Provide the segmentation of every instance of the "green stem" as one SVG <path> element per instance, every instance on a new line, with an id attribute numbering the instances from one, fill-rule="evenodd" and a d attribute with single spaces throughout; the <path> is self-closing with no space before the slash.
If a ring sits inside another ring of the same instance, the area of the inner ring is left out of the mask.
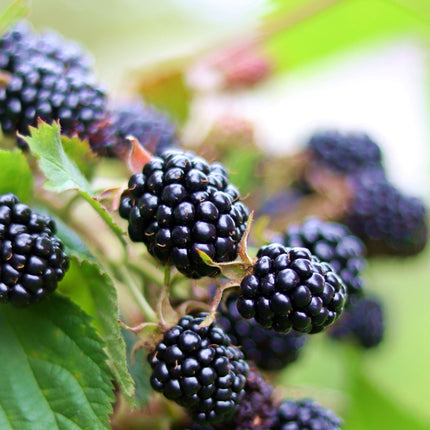
<path id="1" fill-rule="evenodd" d="M 121 276 L 123 280 L 125 285 L 130 293 L 132 295 L 143 314 L 145 318 L 148 322 L 158 322 L 156 314 L 142 293 L 141 289 L 137 284 L 134 278 L 130 274 L 126 267 L 122 266 L 116 267 L 118 272 Z"/>
<path id="2" fill-rule="evenodd" d="M 111 218 L 109 214 L 101 205 L 96 199 L 92 197 L 86 192 L 78 191 L 79 193 L 90 205 L 99 215 L 110 229 L 115 235 L 118 239 L 125 250 L 126 250 L 127 244 L 123 236 L 123 232 L 117 225 L 113 223 Z"/>
<path id="3" fill-rule="evenodd" d="M 128 266 L 140 274 L 145 278 L 153 282 L 157 285 L 161 287 L 164 285 L 163 278 L 158 268 L 149 262 L 143 257 L 138 264 L 133 262 L 128 262 Z"/>
<path id="4" fill-rule="evenodd" d="M 164 274 L 164 286 L 165 286 L 167 291 L 169 291 L 170 287 L 171 273 L 171 266 L 167 264 L 165 267 Z"/>

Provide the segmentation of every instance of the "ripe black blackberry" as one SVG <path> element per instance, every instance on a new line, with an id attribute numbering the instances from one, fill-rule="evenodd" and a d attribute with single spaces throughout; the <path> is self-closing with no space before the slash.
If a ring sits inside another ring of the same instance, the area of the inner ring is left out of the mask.
<path id="1" fill-rule="evenodd" d="M 256 322 L 254 318 L 248 320 L 244 320 L 237 310 L 236 303 L 238 295 L 232 292 L 227 298 L 225 306 L 220 308 L 220 314 L 217 323 L 229 336 L 233 344 L 241 347 L 246 359 L 253 362 L 257 366 L 262 369 L 272 371 L 280 370 L 289 364 L 297 360 L 303 347 L 307 340 L 307 336 L 293 331 L 285 334 L 276 332 L 275 330 L 266 329 Z"/>
<path id="2" fill-rule="evenodd" d="M 282 402 L 278 408 L 275 422 L 269 430 L 341 430 L 342 421 L 330 410 L 323 407 L 313 400 L 309 399 L 294 400 L 288 399 Z"/>
<path id="3" fill-rule="evenodd" d="M 39 34 L 35 33 L 26 21 L 21 21 L 0 38 L 0 69 L 13 73 L 17 64 L 29 58 L 38 57 L 44 57 L 55 61 L 63 65 L 67 72 L 72 71 L 78 71 L 82 73 L 89 74 L 92 72 L 93 60 L 91 56 L 80 47 L 77 43 L 65 39 L 57 33 L 53 31 L 45 31 Z"/>
<path id="4" fill-rule="evenodd" d="M 360 275 L 365 265 L 365 247 L 361 240 L 352 234 L 348 227 L 339 223 L 327 222 L 317 218 L 309 218 L 301 224 L 298 223 L 289 225 L 283 238 L 284 245 L 288 247 L 303 247 L 307 248 L 319 259 L 330 264 L 333 269 L 337 272 L 345 284 L 349 295 L 361 293 L 363 285 L 363 280 Z"/>
<path id="5" fill-rule="evenodd" d="M 156 155 L 161 155 L 166 149 L 177 147 L 178 143 L 176 127 L 167 116 L 163 114 L 153 107 L 140 101 L 135 101 L 113 109 L 111 114 L 114 131 L 114 140 L 110 147 L 110 152 L 117 154 L 123 153 L 129 146 L 128 136 L 134 136 L 145 149 L 150 153 Z"/>
<path id="6" fill-rule="evenodd" d="M 10 74 L 10 79 L 6 86 L 0 87 L 0 122 L 4 134 L 14 136 L 18 133 L 28 134 L 28 126 L 37 126 L 37 117 L 48 122 L 60 120 L 63 133 L 70 136 L 76 135 L 91 142 L 91 138 L 95 125 L 106 116 L 106 97 L 105 90 L 97 84 L 94 77 L 89 72 L 87 58 L 65 43 L 62 51 L 62 40 L 49 33 L 38 37 L 24 26 L 18 26 L 0 40 L 0 70 Z M 25 148 L 26 144 L 18 138 L 18 145 Z M 48 45 L 56 39 L 54 46 Z"/>
<path id="7" fill-rule="evenodd" d="M 367 349 L 378 346 L 383 340 L 385 328 L 383 307 L 381 302 L 374 298 L 363 297 L 352 300 L 350 305 L 341 319 L 330 329 L 329 334 L 332 338 L 340 340 L 349 339 L 355 340 L 358 344 Z"/>
<path id="8" fill-rule="evenodd" d="M 136 174 L 130 178 L 128 190 L 122 195 L 119 211 L 120 215 L 129 221 L 128 231 L 131 239 L 136 242 L 143 242 L 147 247 L 149 252 L 163 264 L 173 264 L 180 271 L 190 278 L 198 278 L 204 276 L 214 276 L 219 273 L 218 269 L 206 265 L 199 256 L 197 249 L 203 251 L 216 262 L 233 261 L 237 257 L 238 245 L 246 228 L 249 211 L 240 200 L 240 195 L 237 189 L 229 183 L 226 169 L 219 163 L 208 164 L 205 160 L 191 153 L 168 150 L 159 157 L 153 157 L 144 167 L 142 173 Z"/>
<path id="9" fill-rule="evenodd" d="M 240 285 L 241 294 L 237 301 L 237 309 L 244 318 L 253 318 L 264 327 L 280 332 L 288 332 L 292 329 L 302 333 L 316 333 L 323 330 L 334 322 L 343 313 L 346 297 L 346 288 L 339 277 L 332 269 L 328 263 L 321 262 L 305 248 L 287 248 L 280 244 L 275 243 L 262 247 L 257 254 L 258 259 L 253 268 L 253 274 L 245 276 Z"/>
<path id="10" fill-rule="evenodd" d="M 307 147 L 315 161 L 337 172 L 349 174 L 364 168 L 375 167 L 382 168 L 382 155 L 379 147 L 366 133 L 343 133 L 333 130 L 319 132 L 314 134 L 307 143 Z"/>
<path id="11" fill-rule="evenodd" d="M 161 392 L 169 399 L 173 400 L 185 408 L 197 423 L 207 425 L 231 419 L 245 394 L 245 384 L 249 369 L 247 364 L 243 359 L 243 354 L 238 348 L 231 346 L 229 337 L 213 323 L 208 327 L 199 327 L 208 314 L 203 313 L 196 317 L 186 316 L 180 319 L 177 325 L 168 330 L 164 335 L 163 339 L 148 357 L 150 363 L 153 370 L 150 381 L 154 390 Z"/>
<path id="12" fill-rule="evenodd" d="M 56 228 L 55 223 L 52 218 L 40 215 L 30 209 L 27 205 L 20 203 L 18 198 L 12 194 L 2 194 L 0 198 L 0 303 L 10 303 L 18 307 L 22 307 L 37 302 L 56 289 L 58 281 L 62 279 L 68 268 L 69 261 L 64 251 L 63 243 L 55 236 Z"/>
<path id="13" fill-rule="evenodd" d="M 350 181 L 353 198 L 344 221 L 353 232 L 365 242 L 370 253 L 376 254 L 380 253 L 402 255 L 412 255 L 421 251 L 426 246 L 428 233 L 427 220 L 427 211 L 423 203 L 420 199 L 403 194 L 382 175 L 377 175 L 372 171 L 366 171 L 353 177 Z"/>
<path id="14" fill-rule="evenodd" d="M 89 137 L 91 127 L 98 121 L 102 120 L 105 114 L 106 97 L 104 90 L 96 85 L 90 76 L 78 73 L 65 73 L 64 68 L 56 62 L 42 57 L 34 57 L 18 64 L 7 86 L 0 89 L 0 120 L 3 132 L 7 135 L 13 135 L 17 132 L 24 134 L 28 133 L 28 127 L 37 125 L 38 118 L 48 122 L 59 120 L 64 134 L 72 136 L 77 135 L 84 139 Z"/>

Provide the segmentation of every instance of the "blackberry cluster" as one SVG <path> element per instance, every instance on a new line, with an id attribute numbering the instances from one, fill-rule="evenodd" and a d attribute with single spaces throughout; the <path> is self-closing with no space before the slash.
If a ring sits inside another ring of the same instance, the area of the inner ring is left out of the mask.
<path id="1" fill-rule="evenodd" d="M 10 303 L 19 308 L 37 302 L 56 289 L 58 281 L 62 279 L 68 268 L 69 261 L 64 251 L 64 244 L 55 236 L 56 228 L 55 223 L 52 218 L 38 214 L 25 204 L 20 203 L 18 198 L 12 194 L 2 194 L 0 198 L 0 303 Z"/>
<path id="2" fill-rule="evenodd" d="M 382 175 L 376 175 L 371 171 L 357 175 L 350 180 L 353 198 L 346 217 L 345 222 L 353 232 L 363 240 L 371 253 L 382 253 L 402 255 L 412 255 L 421 251 L 426 245 L 428 233 L 427 220 L 427 211 L 423 203 L 420 199 L 403 194 Z"/>
<path id="3" fill-rule="evenodd" d="M 153 370 L 150 381 L 153 388 L 185 408 L 196 422 L 200 424 L 211 424 L 231 419 L 245 394 L 245 384 L 249 369 L 247 364 L 243 359 L 243 354 L 238 348 L 231 346 L 229 337 L 213 323 L 208 327 L 199 327 L 208 314 L 203 313 L 196 317 L 186 316 L 181 319 L 178 324 L 167 331 L 162 340 L 148 357 L 150 363 Z"/>
<path id="4" fill-rule="evenodd" d="M 260 248 L 257 254 L 258 259 L 253 268 L 253 274 L 245 276 L 240 285 L 241 294 L 237 301 L 237 309 L 244 318 L 253 318 L 264 327 L 280 332 L 288 332 L 292 329 L 302 333 L 317 333 L 330 325 L 340 316 L 343 311 L 346 299 L 346 288 L 339 277 L 327 263 L 321 262 L 305 248 L 287 248 L 280 244 L 275 243 Z"/>
<path id="5" fill-rule="evenodd" d="M 36 126 L 38 117 L 47 122 L 60 120 L 63 133 L 70 136 L 76 135 L 91 142 L 91 136 L 97 129 L 97 123 L 103 120 L 106 114 L 106 97 L 104 89 L 96 84 L 94 76 L 90 72 L 90 60 L 77 46 L 65 41 L 54 33 L 35 34 L 26 25 L 20 24 L 0 39 L 0 70 L 10 73 L 10 80 L 5 87 L 0 87 L 0 121 L 3 132 L 7 135 L 15 136 L 16 132 L 28 134 L 28 126 Z M 25 147 L 25 143 L 18 139 L 19 146 Z"/>
<path id="6" fill-rule="evenodd" d="M 116 154 L 120 154 L 127 150 L 129 146 L 127 138 L 130 135 L 136 138 L 143 147 L 150 153 L 155 155 L 159 155 L 169 148 L 178 147 L 177 133 L 175 125 L 170 121 L 168 117 L 151 106 L 139 101 L 136 101 L 113 109 L 111 114 L 114 131 L 114 141 L 111 145 L 110 151 Z"/>
<path id="7" fill-rule="evenodd" d="M 240 200 L 240 195 L 237 189 L 229 183 L 227 170 L 219 163 L 208 164 L 205 160 L 189 152 L 167 150 L 159 157 L 152 157 L 151 161 L 144 166 L 143 172 L 132 176 L 129 181 L 128 189 L 122 196 L 119 211 L 120 215 L 129 221 L 128 233 L 133 241 L 145 243 L 150 253 L 163 264 L 173 264 L 181 272 L 191 278 L 217 275 L 219 270 L 205 264 L 196 250 L 201 250 L 216 262 L 233 261 L 237 257 L 238 245 L 246 228 L 249 211 Z"/>
<path id="8" fill-rule="evenodd" d="M 317 218 L 309 218 L 301 224 L 293 224 L 289 225 L 283 238 L 284 245 L 288 247 L 303 247 L 307 248 L 319 259 L 330 264 L 333 269 L 337 272 L 345 284 L 349 295 L 354 294 L 361 293 L 363 286 L 363 280 L 360 275 L 365 265 L 365 247 L 361 240 L 354 236 L 346 226 L 338 223 L 328 222 L 323 221 Z"/>
<path id="9" fill-rule="evenodd" d="M 298 401 L 287 399 L 282 402 L 277 411 L 276 420 L 270 430 L 340 430 L 342 422 L 332 411 L 323 407 L 316 402 L 310 399 L 303 399 Z"/>
<path id="10" fill-rule="evenodd" d="M 377 346 L 382 342 L 385 328 L 384 319 L 384 313 L 382 305 L 379 300 L 372 298 L 361 298 L 353 300 L 349 307 L 346 311 L 342 319 L 337 322 L 329 331 L 330 337 L 340 340 L 351 338 L 355 340 L 364 348 L 372 348 Z"/>
<path id="11" fill-rule="evenodd" d="M 230 337 L 233 344 L 241 347 L 246 359 L 255 363 L 256 366 L 262 369 L 272 371 L 279 370 L 291 363 L 297 360 L 303 347 L 307 340 L 307 336 L 293 331 L 285 334 L 276 332 L 275 330 L 266 329 L 256 322 L 254 318 L 248 320 L 244 320 L 237 310 L 236 303 L 238 295 L 232 292 L 227 298 L 225 308 L 220 308 L 220 315 L 217 323 Z"/>
<path id="12" fill-rule="evenodd" d="M 361 133 L 343 133 L 333 130 L 318 132 L 312 136 L 307 144 L 308 149 L 317 163 L 321 163 L 330 169 L 340 173 L 350 174 L 364 168 L 377 167 L 382 169 L 382 155 L 379 147 L 367 134 Z"/>

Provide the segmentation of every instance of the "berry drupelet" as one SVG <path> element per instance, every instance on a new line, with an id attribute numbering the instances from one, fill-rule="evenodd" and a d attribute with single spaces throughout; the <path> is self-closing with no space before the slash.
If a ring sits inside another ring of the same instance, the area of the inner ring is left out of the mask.
<path id="1" fill-rule="evenodd" d="M 364 168 L 375 167 L 382 169 L 382 155 L 379 147 L 366 133 L 343 133 L 333 130 L 329 130 L 316 133 L 309 140 L 307 144 L 308 150 L 315 161 L 336 172 L 347 174 L 355 172 Z"/>
<path id="2" fill-rule="evenodd" d="M 341 278 L 347 288 L 348 295 L 362 293 L 363 281 L 360 275 L 365 266 L 365 247 L 361 240 L 352 234 L 348 227 L 339 223 L 327 222 L 317 218 L 309 218 L 301 224 L 293 224 L 289 225 L 283 238 L 284 245 L 288 247 L 303 247 L 307 248 L 320 260 L 329 263 Z"/>
<path id="3" fill-rule="evenodd" d="M 148 357 L 152 368 L 151 383 L 152 387 L 169 399 L 173 400 L 186 409 L 197 423 L 206 425 L 224 421 L 231 419 L 245 394 L 245 384 L 249 369 L 247 364 L 243 359 L 243 354 L 238 348 L 231 346 L 229 337 L 213 323 L 208 327 L 199 326 L 208 314 L 203 313 L 196 317 L 186 316 L 180 319 L 177 325 L 167 331 L 162 340 Z"/>
<path id="4" fill-rule="evenodd" d="M 0 303 L 10 303 L 18 307 L 22 307 L 37 302 L 56 289 L 58 281 L 62 279 L 68 268 L 69 261 L 64 251 L 64 245 L 55 235 L 56 229 L 55 222 L 49 217 L 40 215 L 30 209 L 27 205 L 20 203 L 18 198 L 12 194 L 2 194 L 0 200 Z"/>
<path id="5" fill-rule="evenodd" d="M 330 410 L 323 407 L 316 402 L 310 399 L 294 400 L 287 399 L 282 402 L 278 408 L 275 422 L 269 430 L 341 430 L 342 421 Z"/>
<path id="6" fill-rule="evenodd" d="M 237 309 L 242 316 L 248 319 L 253 318 L 265 328 L 287 333 L 292 329 L 302 333 L 318 333 L 330 325 L 340 316 L 344 309 L 346 298 L 346 288 L 339 277 L 327 263 L 321 262 L 305 248 L 287 248 L 280 244 L 274 243 L 263 247 L 257 253 L 258 260 L 253 267 L 253 274 L 247 275 L 242 281 L 240 287 L 241 293 L 237 301 Z"/>
<path id="7" fill-rule="evenodd" d="M 226 169 L 219 163 L 210 164 L 190 152 L 167 150 L 159 157 L 153 157 L 143 168 L 142 173 L 133 175 L 129 180 L 128 189 L 123 193 L 119 210 L 121 216 L 129 221 L 128 231 L 131 239 L 136 242 L 144 242 L 150 253 L 163 264 L 171 264 L 188 277 L 193 278 L 218 275 L 219 270 L 205 264 L 196 250 L 204 251 L 214 262 L 226 262 L 234 260 L 237 255 L 239 243 L 245 231 L 249 212 L 245 205 L 240 200 L 240 195 L 237 189 L 229 183 Z"/>
<path id="8" fill-rule="evenodd" d="M 365 349 L 377 347 L 383 341 L 385 327 L 384 320 L 384 311 L 381 302 L 374 298 L 363 297 L 352 300 L 350 305 L 341 319 L 330 329 L 329 334 L 331 337 L 339 340 L 347 339 L 348 338 L 354 340 Z"/>
<path id="9" fill-rule="evenodd" d="M 344 221 L 351 230 L 365 242 L 370 254 L 380 254 L 411 255 L 419 253 L 426 246 L 428 233 L 427 220 L 427 211 L 422 201 L 418 198 L 405 195 L 394 186 L 383 175 L 375 175 L 372 170 L 353 177 L 350 181 L 353 198 Z"/>
<path id="10" fill-rule="evenodd" d="M 284 334 L 263 327 L 252 318 L 249 320 L 244 320 L 239 313 L 236 306 L 237 297 L 237 293 L 232 293 L 227 297 L 225 308 L 221 308 L 217 324 L 220 327 L 229 335 L 233 344 L 241 347 L 246 359 L 253 362 L 258 367 L 264 370 L 274 371 L 279 370 L 291 363 L 297 360 L 303 347 L 307 340 L 307 336 L 294 331 Z"/>
<path id="11" fill-rule="evenodd" d="M 177 131 L 175 125 L 171 122 L 167 116 L 163 114 L 153 107 L 140 101 L 135 101 L 112 109 L 111 118 L 114 130 L 114 140 L 110 147 L 110 152 L 117 154 L 121 154 L 129 148 L 128 136 L 132 136 L 136 138 L 143 147 L 150 153 L 155 155 L 159 155 L 169 148 L 173 148 L 178 146 Z"/>

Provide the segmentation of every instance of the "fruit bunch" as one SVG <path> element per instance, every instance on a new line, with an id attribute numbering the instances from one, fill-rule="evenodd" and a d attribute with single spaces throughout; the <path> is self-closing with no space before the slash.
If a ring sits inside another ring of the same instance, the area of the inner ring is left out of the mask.
<path id="1" fill-rule="evenodd" d="M 353 340 L 364 348 L 376 347 L 383 339 L 385 325 L 383 304 L 367 292 L 365 274 L 367 252 L 383 249 L 410 255 L 422 249 L 427 239 L 426 212 L 421 202 L 398 191 L 386 178 L 379 146 L 365 134 L 318 133 L 311 138 L 296 178 L 292 178 L 295 201 L 321 191 L 314 181 L 314 175 L 346 184 L 345 209 L 335 222 L 313 216 L 256 234 L 254 228 L 262 225 L 254 209 L 231 181 L 229 171 L 220 161 L 210 161 L 184 147 L 171 120 L 140 99 L 125 105 L 110 103 L 107 93 L 95 81 L 91 59 L 81 48 L 50 32 L 38 34 L 21 22 L 0 38 L 0 122 L 4 137 L 17 137 L 20 150 L 0 151 L 0 165 L 14 165 L 14 177 L 5 169 L 0 198 L 0 304 L 0 326 L 8 326 L 8 347 L 29 357 L 22 375 L 10 373 L 19 381 L 29 365 L 42 393 L 61 419 L 69 420 L 69 409 L 82 428 L 97 428 L 89 403 L 106 427 L 109 414 L 113 428 L 127 428 L 130 419 L 157 420 L 167 428 L 267 430 L 339 430 L 343 420 L 311 398 L 286 397 L 281 386 L 274 390 L 275 373 L 297 361 L 316 333 L 326 332 L 333 340 Z M 111 160 L 121 174 L 120 185 L 97 193 L 83 172 L 94 152 Z M 64 370 L 61 377 L 75 384 L 66 393 L 72 406 L 57 402 L 51 392 L 55 377 Z M 37 339 L 25 338 L 20 349 L 12 336 L 24 336 L 20 321 L 24 321 Z M 132 413 L 133 403 L 143 406 L 145 400 L 149 406 Z M 68 357 L 65 346 L 79 350 Z M 18 416 L 12 401 L 7 412 Z M 0 373 L 0 382 L 9 377 L 7 371 Z M 9 390 L 14 400 L 21 390 Z"/>

